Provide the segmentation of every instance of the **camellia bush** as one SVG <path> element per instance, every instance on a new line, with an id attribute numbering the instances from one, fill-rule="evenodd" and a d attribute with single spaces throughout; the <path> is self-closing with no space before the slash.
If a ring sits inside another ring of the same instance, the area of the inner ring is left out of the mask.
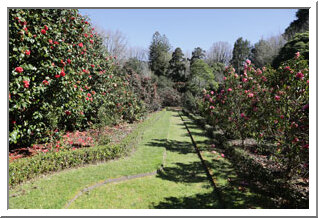
<path id="1" fill-rule="evenodd" d="M 308 173 L 309 159 L 308 155 L 309 143 L 309 79 L 308 60 L 304 59 L 297 51 L 294 58 L 284 63 L 276 70 L 269 68 L 255 69 L 249 60 L 246 60 L 243 74 L 240 75 L 236 73 L 234 68 L 230 66 L 225 69 L 224 77 L 224 81 L 218 92 L 204 90 L 204 103 L 201 111 L 212 126 L 218 126 L 229 137 L 242 139 L 242 145 L 247 137 L 254 138 L 260 143 L 270 143 L 272 148 L 270 156 L 283 164 L 285 173 L 284 176 L 288 181 L 293 175 Z"/>
<path id="2" fill-rule="evenodd" d="M 72 130 L 86 128 L 91 124 L 98 123 L 98 111 L 102 105 L 111 113 L 115 113 L 121 119 L 137 120 L 142 112 L 142 103 L 131 90 L 124 76 L 116 73 L 117 62 L 115 57 L 109 56 L 102 42 L 102 38 L 96 33 L 87 18 L 83 17 L 74 9 L 10 9 L 9 14 L 9 139 L 10 149 L 29 146 L 33 143 L 42 143 L 50 140 L 62 130 Z"/>

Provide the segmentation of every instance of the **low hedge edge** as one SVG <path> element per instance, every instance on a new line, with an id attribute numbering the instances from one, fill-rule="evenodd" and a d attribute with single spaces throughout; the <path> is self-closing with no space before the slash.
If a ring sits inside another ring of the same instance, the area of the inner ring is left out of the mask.
<path id="1" fill-rule="evenodd" d="M 152 125 L 159 119 L 161 114 L 164 111 L 160 111 L 144 120 L 142 123 L 138 124 L 136 128 L 121 141 L 117 144 L 112 144 L 102 145 L 74 150 L 46 153 L 42 153 L 32 157 L 26 158 L 18 159 L 11 163 L 9 163 L 9 188 L 13 188 L 17 185 L 41 175 L 52 172 L 57 172 L 62 170 L 93 163 L 106 161 L 118 158 L 128 154 L 140 141 L 144 132 L 144 130 L 147 126 Z"/>

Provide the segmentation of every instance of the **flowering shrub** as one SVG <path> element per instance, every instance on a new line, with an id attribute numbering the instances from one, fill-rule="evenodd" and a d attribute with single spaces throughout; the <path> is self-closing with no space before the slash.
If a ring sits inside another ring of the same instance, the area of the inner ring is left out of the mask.
<path id="1" fill-rule="evenodd" d="M 103 104 L 112 102 L 120 108 L 116 113 L 123 115 L 129 113 L 129 119 L 134 119 L 138 116 L 140 104 L 136 96 L 132 94 L 123 76 L 114 73 L 117 66 L 116 58 L 108 55 L 102 43 L 102 38 L 94 31 L 87 19 L 81 16 L 77 10 L 45 9 L 10 9 L 9 16 L 9 134 L 10 148 L 28 146 L 35 142 L 39 143 L 51 140 L 51 136 L 59 136 L 54 130 L 73 130 L 86 127 L 91 123 L 98 123 L 97 116 L 99 107 Z"/>
<path id="2" fill-rule="evenodd" d="M 263 69 L 255 69 L 249 60 L 246 61 L 243 74 L 239 75 L 235 73 L 235 69 L 231 67 L 225 69 L 224 83 L 220 87 L 218 92 L 204 90 L 204 100 L 202 111 L 210 124 L 219 126 L 228 136 L 234 136 L 243 140 L 248 137 L 252 137 L 258 140 L 258 142 L 269 142 L 273 143 L 271 156 L 284 164 L 287 180 L 296 173 L 305 173 L 308 169 L 309 127 L 309 79 L 308 62 L 301 57 L 299 53 L 296 53 L 294 59 L 285 62 L 276 70 L 263 67 Z"/>

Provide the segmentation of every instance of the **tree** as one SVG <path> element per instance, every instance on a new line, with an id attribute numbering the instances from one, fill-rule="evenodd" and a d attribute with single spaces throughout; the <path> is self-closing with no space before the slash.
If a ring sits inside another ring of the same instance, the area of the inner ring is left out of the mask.
<path id="1" fill-rule="evenodd" d="M 186 67 L 184 55 L 182 52 L 181 48 L 177 47 L 179 48 L 176 48 L 172 55 L 172 57 L 170 61 L 169 62 L 169 66 L 170 72 L 169 77 L 175 82 L 185 82 L 186 78 L 185 71 L 186 73 Z"/>
<path id="2" fill-rule="evenodd" d="M 218 85 L 214 79 L 215 79 L 215 77 L 211 69 L 208 64 L 206 64 L 203 60 L 199 59 L 194 61 L 190 67 L 191 73 L 188 84 L 188 86 L 190 90 L 193 94 L 194 96 L 201 95 L 203 89 L 217 90 Z"/>
<path id="3" fill-rule="evenodd" d="M 127 39 L 125 35 L 121 32 L 117 30 L 115 31 L 109 30 L 105 30 L 101 29 L 100 32 L 103 38 L 103 43 L 105 46 L 109 54 L 114 57 L 121 62 L 122 61 L 126 58 L 127 46 Z"/>
<path id="4" fill-rule="evenodd" d="M 194 63 L 196 60 L 200 59 L 203 59 L 205 56 L 205 52 L 202 48 L 198 47 L 197 48 L 196 47 L 192 53 L 192 56 L 190 60 L 190 64 L 191 66 L 193 62 Z"/>
<path id="5" fill-rule="evenodd" d="M 285 30 L 284 35 L 283 33 L 284 38 L 288 41 L 292 39 L 295 35 L 297 33 L 302 33 L 308 31 L 309 31 L 309 9 L 300 9 L 296 12 L 296 16 L 298 18 L 292 22 Z"/>
<path id="6" fill-rule="evenodd" d="M 233 54 L 232 58 L 230 62 L 236 70 L 237 68 L 238 72 L 241 72 L 243 69 L 243 63 L 248 57 L 250 53 L 250 42 L 247 40 L 243 40 L 243 38 L 241 37 L 237 39 L 234 45 Z"/>
<path id="7" fill-rule="evenodd" d="M 232 57 L 232 52 L 231 45 L 227 42 L 226 42 L 221 41 L 213 43 L 213 44 L 210 48 L 207 53 L 207 62 L 210 66 L 214 63 L 219 62 L 224 64 L 228 64 Z"/>
<path id="8" fill-rule="evenodd" d="M 155 32 L 152 38 L 152 40 L 151 44 L 149 48 L 149 64 L 150 68 L 155 74 L 159 76 L 162 75 L 166 75 L 169 65 L 170 54 L 169 53 L 171 47 L 169 43 L 168 39 L 165 35 L 161 36 L 159 32 Z"/>
<path id="9" fill-rule="evenodd" d="M 296 52 L 300 52 L 301 55 L 307 60 L 309 60 L 309 32 L 304 32 L 306 33 L 298 33 L 289 41 L 282 47 L 280 51 L 278 56 L 273 60 L 273 64 L 272 64 L 274 68 L 278 68 L 279 65 L 283 62 L 291 59 L 294 58 Z"/>
<path id="10" fill-rule="evenodd" d="M 262 39 L 257 42 L 252 48 L 250 57 L 252 61 L 255 65 L 256 67 L 260 68 L 268 64 L 271 64 L 274 58 L 278 55 L 279 51 L 283 46 L 285 43 L 285 41 L 281 35 L 277 36 L 273 36 L 266 40 Z"/>

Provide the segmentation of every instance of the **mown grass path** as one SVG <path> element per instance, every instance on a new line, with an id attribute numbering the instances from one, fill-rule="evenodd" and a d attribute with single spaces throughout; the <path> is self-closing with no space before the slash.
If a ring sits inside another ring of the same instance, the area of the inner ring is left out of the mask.
<path id="1" fill-rule="evenodd" d="M 160 118 L 144 132 L 144 136 L 136 151 L 128 157 L 106 163 L 68 170 L 48 176 L 20 186 L 9 192 L 21 194 L 9 200 L 10 208 L 84 208 L 88 209 L 103 208 L 121 209 L 126 208 L 236 208 L 248 208 L 263 207 L 263 202 L 269 202 L 261 196 L 251 192 L 248 188 L 242 187 L 241 182 L 230 163 L 226 158 L 221 157 L 221 152 L 211 147 L 211 140 L 192 121 L 181 115 L 181 111 L 164 111 L 159 113 Z M 158 173 L 146 176 L 95 186 L 94 185 L 106 180 L 132 175 L 152 172 L 158 169 L 163 163 L 163 153 L 166 153 L 164 168 Z M 204 168 L 187 130 L 186 126 L 188 127 L 208 169 Z M 78 195 L 83 189 L 94 186 L 94 188 Z M 212 175 L 212 182 L 207 175 L 207 169 Z"/>

